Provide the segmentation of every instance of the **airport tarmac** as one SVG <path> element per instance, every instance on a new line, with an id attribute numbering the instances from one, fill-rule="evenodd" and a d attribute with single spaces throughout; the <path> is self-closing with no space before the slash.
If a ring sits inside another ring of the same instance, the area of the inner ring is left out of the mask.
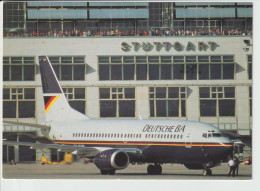
<path id="1" fill-rule="evenodd" d="M 71 164 L 48 164 L 44 165 L 38 164 L 17 164 L 15 165 L 3 164 L 3 178 L 8 179 L 130 179 L 147 180 L 151 179 L 170 180 L 194 180 L 198 179 L 213 180 L 250 180 L 252 177 L 252 165 L 240 165 L 239 170 L 239 176 L 233 177 L 228 177 L 229 168 L 225 162 L 220 166 L 212 168 L 212 176 L 202 176 L 202 170 L 191 170 L 187 169 L 184 165 L 174 164 L 173 165 L 169 164 L 162 166 L 163 170 L 162 175 L 147 175 L 146 171 L 147 165 L 129 165 L 129 167 L 125 169 L 116 171 L 116 175 L 101 175 L 100 172 L 93 163 L 84 164 L 82 163 L 75 163 Z"/>

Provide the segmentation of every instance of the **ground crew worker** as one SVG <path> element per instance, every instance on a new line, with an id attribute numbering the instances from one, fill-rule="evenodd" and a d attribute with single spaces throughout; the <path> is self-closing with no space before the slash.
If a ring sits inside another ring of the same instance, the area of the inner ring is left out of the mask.
<path id="1" fill-rule="evenodd" d="M 45 154 L 42 154 L 41 163 L 42 165 L 47 164 L 47 158 L 43 155 Z"/>
<path id="2" fill-rule="evenodd" d="M 230 171 L 229 171 L 228 175 L 229 177 L 232 172 L 232 176 L 235 177 L 235 164 L 234 159 L 233 161 L 231 157 L 229 161 L 228 162 L 228 166 L 230 167 Z"/>
<path id="3" fill-rule="evenodd" d="M 234 169 L 235 167 L 234 172 L 236 172 L 236 176 L 238 176 L 239 164 L 240 164 L 239 157 L 236 157 L 234 162 L 235 164 L 235 165 Z"/>

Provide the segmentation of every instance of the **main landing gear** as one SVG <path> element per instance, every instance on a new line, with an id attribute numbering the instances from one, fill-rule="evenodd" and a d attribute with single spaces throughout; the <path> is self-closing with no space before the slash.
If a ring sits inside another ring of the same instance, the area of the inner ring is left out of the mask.
<path id="1" fill-rule="evenodd" d="M 115 174 L 115 170 L 111 169 L 113 170 L 101 170 L 101 174 L 104 175 L 109 175 L 107 174 L 111 175 L 114 175 Z"/>
<path id="2" fill-rule="evenodd" d="M 203 174 L 202 172 L 203 176 L 211 176 L 212 174 L 212 170 L 208 168 L 204 169 L 203 170 Z"/>
<path id="3" fill-rule="evenodd" d="M 161 175 L 162 171 L 162 168 L 160 164 L 156 164 L 154 165 L 150 164 L 149 166 L 148 164 L 147 171 L 148 175 Z"/>

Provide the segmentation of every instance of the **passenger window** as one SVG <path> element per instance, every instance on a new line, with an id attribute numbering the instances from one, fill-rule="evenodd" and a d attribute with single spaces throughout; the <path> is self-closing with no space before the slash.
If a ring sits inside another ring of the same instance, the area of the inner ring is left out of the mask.
<path id="1" fill-rule="evenodd" d="M 121 134 L 121 138 L 123 138 L 123 134 Z"/>
<path id="2" fill-rule="evenodd" d="M 89 133 L 88 132 L 87 137 L 89 137 Z"/>
<path id="3" fill-rule="evenodd" d="M 179 135 L 177 135 L 177 139 L 179 139 Z"/>
<path id="4" fill-rule="evenodd" d="M 86 137 L 86 133 L 85 132 L 84 137 Z"/>
<path id="5" fill-rule="evenodd" d="M 166 138 L 166 134 L 165 133 L 164 138 Z"/>
<path id="6" fill-rule="evenodd" d="M 153 134 L 152 133 L 151 138 L 153 138 Z"/>
<path id="7" fill-rule="evenodd" d="M 174 135 L 174 140 L 176 137 L 176 135 Z"/>
<path id="8" fill-rule="evenodd" d="M 105 134 L 105 137 L 107 137 L 107 134 Z"/>
<path id="9" fill-rule="evenodd" d="M 95 137 L 95 133 L 93 133 L 93 137 Z"/>
<path id="10" fill-rule="evenodd" d="M 146 133 L 145 137 L 146 139 L 148 135 Z"/>
<path id="11" fill-rule="evenodd" d="M 83 133 L 82 132 L 81 137 L 83 137 Z"/>
<path id="12" fill-rule="evenodd" d="M 114 137 L 116 137 L 116 134 L 114 134 Z"/>
<path id="13" fill-rule="evenodd" d="M 110 134 L 108 134 L 108 139 L 110 136 Z"/>
<path id="14" fill-rule="evenodd" d="M 212 136 L 213 135 L 209 133 L 208 136 L 208 138 L 211 138 Z"/>
<path id="15" fill-rule="evenodd" d="M 96 133 L 96 137 L 98 137 L 98 133 Z"/>
<path id="16" fill-rule="evenodd" d="M 182 138 L 184 136 L 182 135 L 179 137 Z"/>
<path id="17" fill-rule="evenodd" d="M 169 134 L 168 133 L 167 138 L 169 138 Z"/>
<path id="18" fill-rule="evenodd" d="M 90 137 L 92 137 L 92 133 L 90 133 Z"/>

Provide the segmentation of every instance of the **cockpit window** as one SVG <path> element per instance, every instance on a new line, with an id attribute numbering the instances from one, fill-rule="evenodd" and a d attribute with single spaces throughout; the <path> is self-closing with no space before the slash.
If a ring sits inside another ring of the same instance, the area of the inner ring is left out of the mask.
<path id="1" fill-rule="evenodd" d="M 207 133 L 203 133 L 202 136 L 202 137 L 207 138 Z"/>
<path id="2" fill-rule="evenodd" d="M 213 137 L 222 137 L 221 133 L 212 133 Z"/>

